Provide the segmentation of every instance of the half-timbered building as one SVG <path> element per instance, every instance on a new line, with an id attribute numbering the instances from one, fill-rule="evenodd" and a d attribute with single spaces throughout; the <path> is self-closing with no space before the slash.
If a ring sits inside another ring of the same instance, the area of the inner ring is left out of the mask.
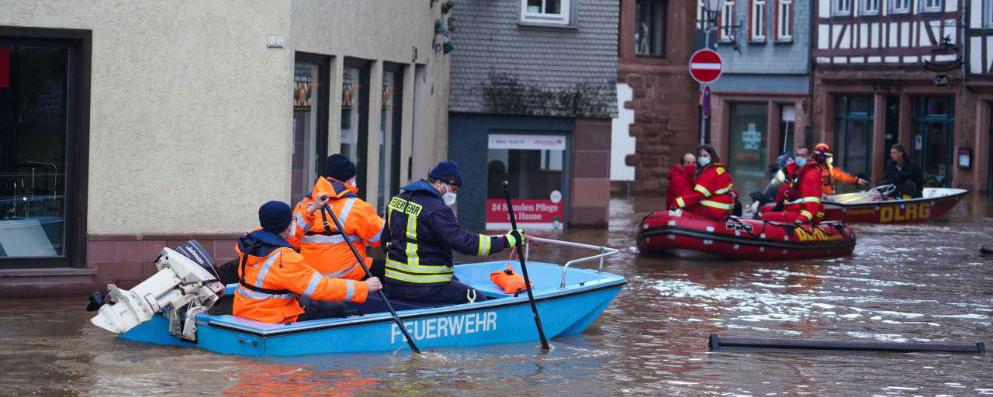
<path id="1" fill-rule="evenodd" d="M 901 142 L 924 171 L 927 184 L 946 186 L 972 186 L 976 180 L 970 170 L 958 166 L 956 147 L 971 148 L 975 141 L 970 129 L 975 118 L 975 108 L 965 109 L 975 99 L 963 86 L 964 34 L 960 24 L 964 10 L 961 0 L 817 0 L 811 54 L 814 63 L 813 116 L 821 139 L 832 144 L 835 151 L 835 163 L 850 172 L 874 181 L 881 179 L 889 147 Z"/>
<path id="2" fill-rule="evenodd" d="M 975 165 L 969 171 L 976 189 L 987 193 L 986 205 L 993 214 L 993 195 L 990 190 L 993 185 L 993 123 L 991 119 L 993 115 L 993 0 L 967 0 L 965 5 L 967 12 L 967 23 L 965 47 L 966 90 L 973 101 L 967 110 L 973 112 L 974 117 L 970 120 L 972 129 L 963 132 L 971 136 L 973 144 L 965 150 L 973 148 L 976 154 Z"/>

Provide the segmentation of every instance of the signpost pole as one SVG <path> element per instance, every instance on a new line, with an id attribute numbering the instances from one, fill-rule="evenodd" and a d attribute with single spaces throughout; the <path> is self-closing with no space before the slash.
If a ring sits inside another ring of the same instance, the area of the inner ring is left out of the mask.
<path id="1" fill-rule="evenodd" d="M 703 99 L 704 91 L 707 85 L 708 84 L 700 83 L 701 106 L 700 111 L 701 111 L 700 118 L 700 130 L 699 134 L 700 140 L 700 145 L 705 144 L 707 140 L 706 133 L 706 122 L 709 116 L 704 114 L 704 106 Z M 705 44 L 704 48 L 709 50 L 709 45 L 710 27 L 708 22 L 704 20 L 704 27 Z"/>

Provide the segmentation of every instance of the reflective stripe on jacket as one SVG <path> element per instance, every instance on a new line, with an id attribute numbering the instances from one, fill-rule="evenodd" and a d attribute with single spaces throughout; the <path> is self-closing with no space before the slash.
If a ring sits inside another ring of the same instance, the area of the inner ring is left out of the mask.
<path id="1" fill-rule="evenodd" d="M 718 163 L 704 167 L 697 178 L 693 191 L 676 198 L 676 207 L 716 220 L 721 220 L 729 216 L 733 208 L 736 194 L 733 187 L 733 181 L 730 174 L 724 166 Z"/>
<path id="2" fill-rule="evenodd" d="M 302 296 L 311 299 L 363 303 L 366 299 L 368 290 L 365 282 L 325 277 L 307 264 L 302 256 L 292 249 L 289 243 L 278 235 L 262 230 L 258 230 L 239 238 L 236 249 L 239 258 L 238 263 L 239 285 L 235 292 L 233 310 L 235 316 L 266 323 L 285 323 L 294 322 L 303 311 L 298 299 Z"/>
<path id="3" fill-rule="evenodd" d="M 822 220 L 824 216 L 824 208 L 821 200 L 823 167 L 815 162 L 809 162 L 797 171 L 789 173 L 790 179 L 780 187 L 780 191 L 776 198 L 784 204 L 783 213 L 769 213 L 768 217 L 764 213 L 762 218 L 790 222 L 800 220 L 806 222 L 814 222 Z M 790 216 L 784 216 L 784 212 Z"/>
<path id="4" fill-rule="evenodd" d="M 508 246 L 505 237 L 471 233 L 458 223 L 451 209 L 445 205 L 439 193 L 424 180 L 403 187 L 403 192 L 390 200 L 387 211 L 387 228 L 382 237 L 391 241 L 387 252 L 386 279 L 392 282 L 421 285 L 445 284 L 451 281 L 453 276 L 452 257 L 452 249 L 466 255 L 486 256 L 499 252 Z"/>
<path id="5" fill-rule="evenodd" d="M 299 240 L 300 252 L 308 263 L 324 275 L 331 277 L 361 280 L 365 275 L 365 271 L 357 264 L 353 254 L 345 242 L 346 237 L 351 241 L 368 266 L 373 262 L 367 255 L 367 246 L 379 247 L 384 221 L 371 205 L 357 197 L 355 189 L 332 178 L 321 177 L 316 182 L 311 194 L 298 203 L 294 211 L 297 226 L 293 235 Z M 307 207 L 324 193 L 331 197 L 328 206 L 345 228 L 343 233 L 336 230 L 333 220 L 319 209 L 308 215 Z"/>

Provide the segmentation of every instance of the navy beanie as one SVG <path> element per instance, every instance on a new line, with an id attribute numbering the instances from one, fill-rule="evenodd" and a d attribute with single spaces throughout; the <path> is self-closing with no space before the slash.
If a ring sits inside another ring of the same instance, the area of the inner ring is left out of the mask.
<path id="1" fill-rule="evenodd" d="M 355 164 L 345 156 L 340 154 L 333 154 L 328 157 L 326 163 L 324 176 L 333 178 L 342 182 L 346 182 L 357 175 L 357 169 Z"/>
<path id="2" fill-rule="evenodd" d="M 259 216 L 260 224 L 264 230 L 277 234 L 283 232 L 290 225 L 292 218 L 292 211 L 289 205 L 280 201 L 269 201 L 260 207 L 259 212 Z"/>
<path id="3" fill-rule="evenodd" d="M 461 186 L 462 180 L 458 164 L 454 161 L 441 161 L 429 174 L 429 178 L 440 181 L 450 185 Z"/>

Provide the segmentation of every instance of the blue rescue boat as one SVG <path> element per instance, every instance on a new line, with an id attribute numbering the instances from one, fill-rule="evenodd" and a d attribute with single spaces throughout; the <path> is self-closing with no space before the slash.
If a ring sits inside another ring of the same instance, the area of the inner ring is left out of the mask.
<path id="1" fill-rule="evenodd" d="M 219 353 L 252 356 L 291 356 L 341 353 L 394 351 L 408 348 L 403 335 L 378 296 L 371 294 L 365 304 L 348 306 L 360 314 L 346 318 L 305 321 L 289 324 L 267 324 L 243 319 L 227 314 L 200 313 L 190 317 L 195 320 L 195 327 L 181 326 L 186 332 L 178 332 L 174 321 L 164 309 L 120 336 L 126 340 L 156 344 L 199 348 Z M 470 347 L 474 346 L 538 341 L 538 337 L 526 293 L 513 296 L 505 293 L 488 278 L 491 272 L 502 270 L 508 265 L 507 260 L 456 265 L 454 269 L 457 277 L 486 295 L 488 300 L 465 304 L 432 307 L 402 301 L 390 300 L 403 323 L 420 348 Z M 528 261 L 528 270 L 534 284 L 534 296 L 546 335 L 551 338 L 582 333 L 598 317 L 620 291 L 625 282 L 623 277 L 603 271 L 604 257 L 616 253 L 615 249 L 534 237 L 528 239 L 538 242 L 599 250 L 598 254 L 568 262 L 564 265 Z M 599 270 L 573 268 L 573 263 L 600 260 Z M 227 285 L 227 293 L 231 294 L 235 285 Z M 514 265 L 516 271 L 520 272 L 519 265 Z"/>

